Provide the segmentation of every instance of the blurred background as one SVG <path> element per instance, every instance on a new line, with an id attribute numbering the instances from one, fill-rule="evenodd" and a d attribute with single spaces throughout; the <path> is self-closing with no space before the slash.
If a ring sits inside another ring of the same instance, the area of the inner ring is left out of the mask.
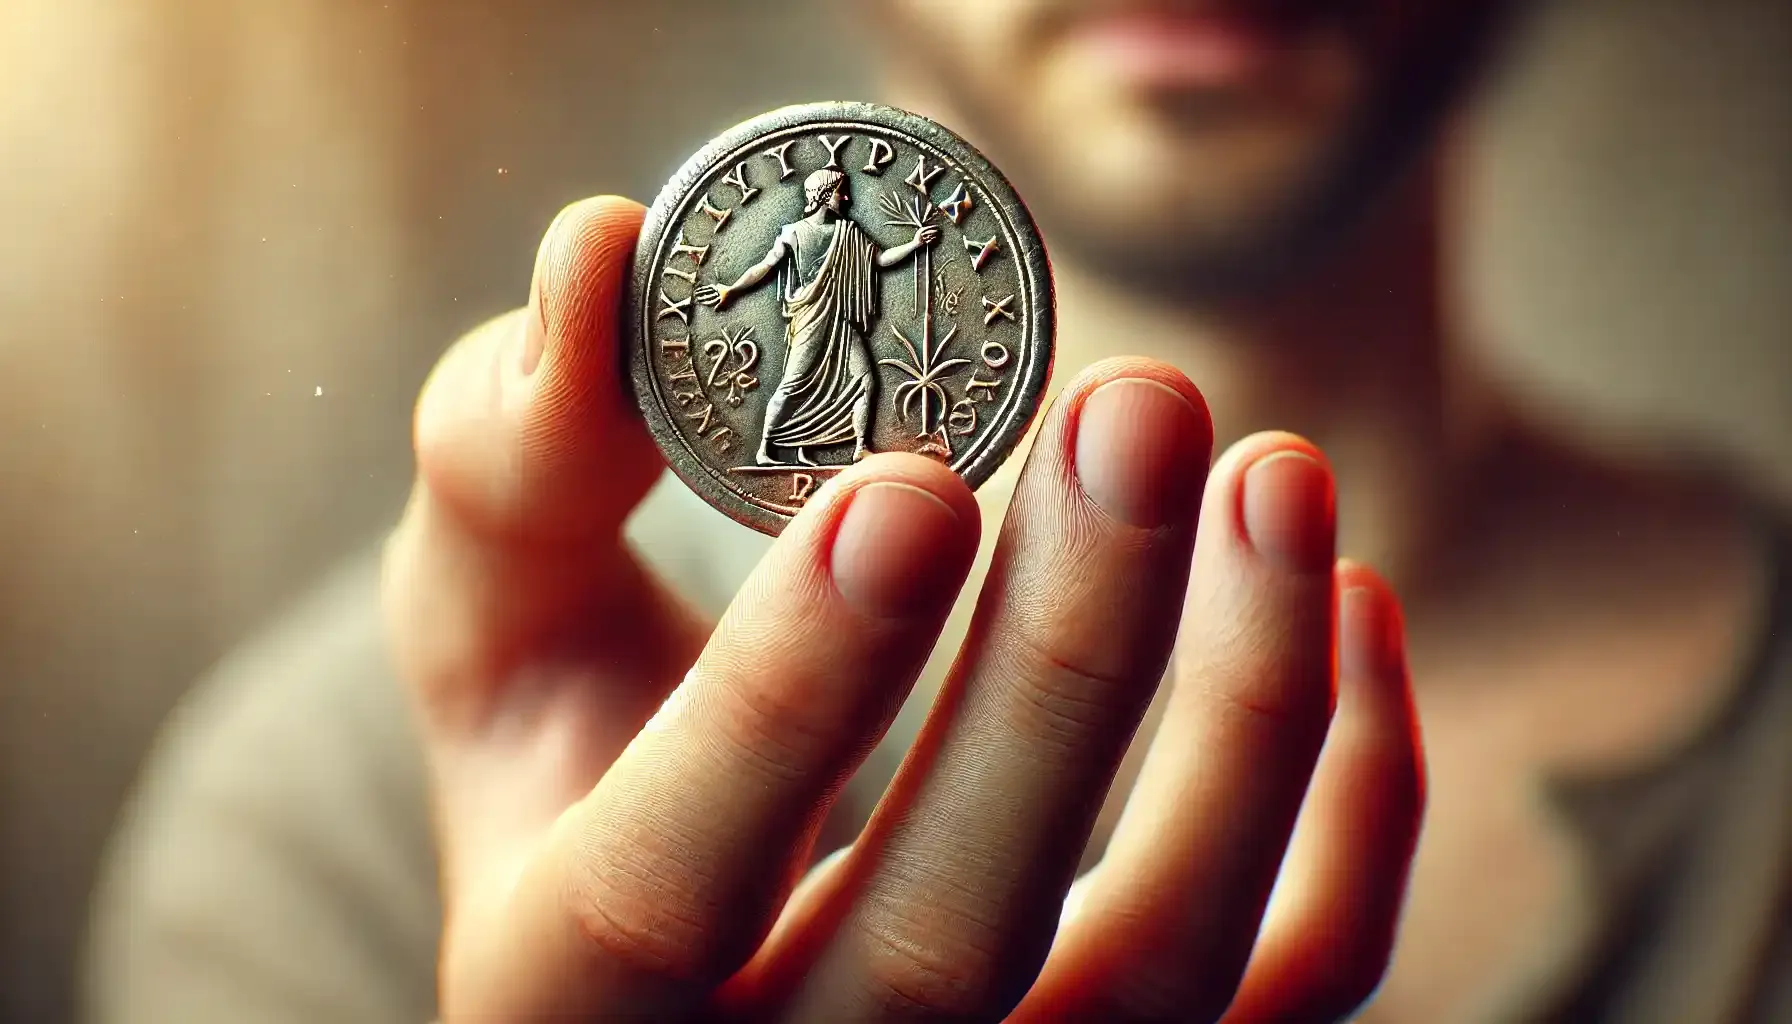
<path id="1" fill-rule="evenodd" d="M 524 299 L 535 243 L 559 206 L 584 195 L 616 191 L 647 200 L 690 150 L 739 118 L 788 101 L 875 96 L 862 46 L 828 0 L 752 3 L 724 0 L 393 0 L 0 0 L 0 1020 L 66 1020 L 88 888 L 109 827 L 160 720 L 198 673 L 347 553 L 376 542 L 409 485 L 409 405 L 429 365 L 458 332 Z M 1792 5 L 1778 0 L 1543 0 L 1467 133 L 1461 289 L 1481 344 L 1538 408 L 1620 447 L 1663 436 L 1724 454 L 1792 494 L 1792 42 Z"/>

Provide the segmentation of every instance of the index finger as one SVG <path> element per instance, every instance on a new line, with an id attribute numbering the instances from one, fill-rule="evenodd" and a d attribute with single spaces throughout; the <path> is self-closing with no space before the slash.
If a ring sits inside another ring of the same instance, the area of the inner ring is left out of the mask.
<path id="1" fill-rule="evenodd" d="M 688 677 L 587 798 L 567 813 L 519 881 L 496 925 L 472 936 L 456 956 L 479 972 L 443 996 L 470 1019 L 678 1019 L 744 962 L 765 933 L 807 856 L 808 847 L 839 787 L 880 737 L 931 649 L 977 548 L 978 509 L 967 487 L 950 469 L 918 456 L 885 454 L 848 469 L 820 491 L 788 527 L 741 591 Z"/>

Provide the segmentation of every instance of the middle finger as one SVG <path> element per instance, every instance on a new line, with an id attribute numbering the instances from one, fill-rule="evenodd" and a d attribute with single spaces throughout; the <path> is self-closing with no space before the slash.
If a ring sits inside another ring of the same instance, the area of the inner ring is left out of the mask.
<path id="1" fill-rule="evenodd" d="M 1069 389 L 1043 427 L 1016 492 L 965 647 L 912 752 L 852 855 L 839 899 L 852 901 L 791 1008 L 796 1020 L 980 1019 L 1004 1015 L 1023 995 L 1047 952 L 1055 919 L 1111 780 L 1165 670 L 1187 582 L 1196 516 L 1213 440 L 1201 395 L 1181 374 L 1161 364 L 1119 359 L 1094 367 Z"/>

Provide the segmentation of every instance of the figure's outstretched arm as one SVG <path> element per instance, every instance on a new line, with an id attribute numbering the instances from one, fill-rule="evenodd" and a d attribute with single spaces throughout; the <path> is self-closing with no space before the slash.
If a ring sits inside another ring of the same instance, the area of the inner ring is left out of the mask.
<path id="1" fill-rule="evenodd" d="M 926 225 L 917 229 L 912 241 L 881 251 L 878 257 L 878 266 L 885 268 L 896 266 L 914 254 L 923 247 L 931 244 L 939 238 L 939 229 L 932 225 Z"/>
<path id="2" fill-rule="evenodd" d="M 703 285 L 693 293 L 700 303 L 720 309 L 738 292 L 751 289 L 761 283 L 779 264 L 790 250 L 786 231 L 781 231 L 764 258 L 744 272 L 734 283 L 726 285 Z"/>

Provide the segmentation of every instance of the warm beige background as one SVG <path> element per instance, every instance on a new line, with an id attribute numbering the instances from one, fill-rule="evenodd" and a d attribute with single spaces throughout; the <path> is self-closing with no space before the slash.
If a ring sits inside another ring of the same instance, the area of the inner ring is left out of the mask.
<path id="1" fill-rule="evenodd" d="M 1475 140 L 1476 174 L 1468 209 L 1466 285 L 1489 344 L 1560 412 L 1610 418 L 1623 445 L 1639 423 L 1653 423 L 1744 454 L 1772 473 L 1783 493 L 1792 482 L 1792 162 L 1792 4 L 1781 0 L 1537 0 L 1542 14 L 1518 47 L 1502 88 L 1484 107 Z"/>
<path id="2" fill-rule="evenodd" d="M 229 643 L 345 551 L 375 538 L 406 487 L 408 402 L 441 345 L 463 327 L 522 298 L 536 238 L 561 203 L 597 190 L 649 197 L 687 151 L 728 122 L 784 101 L 866 95 L 860 51 L 835 43 L 828 2 L 435 0 L 4 0 L 0 15 L 0 872 L 0 1019 L 63 1019 L 71 949 L 99 842 L 156 721 L 186 683 Z M 1641 423 L 1677 427 L 1792 479 L 1792 345 L 1792 67 L 1792 7 L 1776 0 L 1557 0 L 1520 48 L 1520 62 L 1477 128 L 1464 287 L 1491 352 L 1552 411 L 1592 420 L 1633 446 Z"/>

